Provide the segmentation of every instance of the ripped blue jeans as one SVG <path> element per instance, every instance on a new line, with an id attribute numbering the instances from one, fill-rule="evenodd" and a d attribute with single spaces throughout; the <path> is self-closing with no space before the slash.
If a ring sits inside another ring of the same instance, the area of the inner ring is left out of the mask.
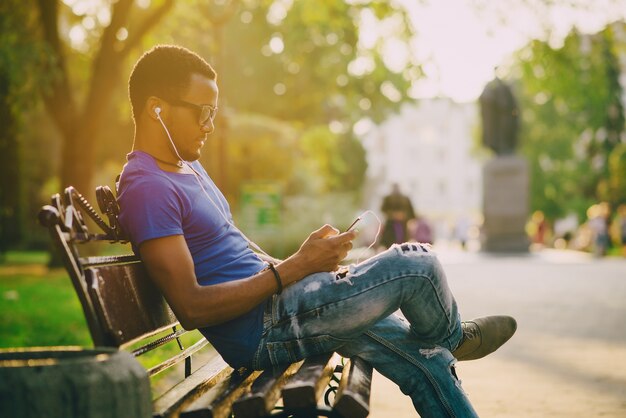
<path id="1" fill-rule="evenodd" d="M 451 353 L 460 343 L 462 332 L 457 306 L 449 288 L 442 267 L 434 254 L 427 246 L 414 243 L 393 246 L 388 250 L 359 264 L 350 266 L 346 276 L 335 273 L 316 273 L 286 288 L 281 295 L 275 295 L 266 305 L 263 335 L 252 366 L 256 369 L 264 369 L 298 360 L 321 353 L 335 351 L 346 357 L 358 356 L 369 362 L 377 371 L 397 384 L 403 393 L 411 397 L 414 407 L 421 417 L 477 417 L 454 372 L 455 360 Z M 401 310 L 403 317 L 394 313 Z"/>

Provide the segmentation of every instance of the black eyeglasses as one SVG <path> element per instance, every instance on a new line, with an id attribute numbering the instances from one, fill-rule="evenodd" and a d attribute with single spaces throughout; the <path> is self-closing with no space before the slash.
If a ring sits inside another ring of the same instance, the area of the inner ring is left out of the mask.
<path id="1" fill-rule="evenodd" d="M 212 122 L 215 118 L 218 108 L 207 104 L 199 105 L 182 100 L 178 99 L 164 99 L 169 103 L 177 106 L 181 106 L 190 108 L 195 109 L 199 112 L 198 120 L 200 125 L 203 126 L 207 123 L 210 118 Z"/>

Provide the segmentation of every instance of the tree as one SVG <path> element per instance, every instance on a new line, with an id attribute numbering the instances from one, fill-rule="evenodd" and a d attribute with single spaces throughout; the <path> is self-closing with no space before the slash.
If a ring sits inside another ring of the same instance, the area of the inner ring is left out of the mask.
<path id="1" fill-rule="evenodd" d="M 47 71 L 53 76 L 47 88 L 41 91 L 47 111 L 54 121 L 62 137 L 62 151 L 60 177 L 62 186 L 72 185 L 85 193 L 89 193 L 95 169 L 94 158 L 98 133 L 102 125 L 106 109 L 116 88 L 120 84 L 123 64 L 130 51 L 139 45 L 141 40 L 165 15 L 172 8 L 173 0 L 155 1 L 156 5 L 146 9 L 133 6 L 133 0 L 119 0 L 111 4 L 75 2 L 70 11 L 59 0 L 38 0 L 36 4 L 38 9 L 42 40 L 48 45 L 54 57 L 48 64 Z M 84 38 L 85 47 L 82 53 L 68 45 L 73 33 Z M 80 85 L 76 69 L 81 64 L 90 66 L 84 86 Z M 71 25 L 70 31 L 62 25 Z M 78 92 L 84 93 L 84 97 L 79 97 Z M 64 15 L 64 22 L 59 20 Z"/>
<path id="2" fill-rule="evenodd" d="M 346 125 L 337 129 L 349 130 L 354 122 L 365 116 L 379 121 L 410 97 L 406 96 L 412 81 L 420 75 L 420 69 L 406 47 L 413 32 L 404 9 L 394 2 L 371 1 L 353 2 L 321 2 L 313 0 L 303 0 L 294 2 L 246 2 L 237 15 L 227 25 L 224 38 L 224 68 L 229 69 L 220 76 L 227 102 L 239 110 L 260 111 L 268 115 L 309 125 L 328 124 L 334 121 Z M 395 67 L 383 61 L 383 50 L 394 46 L 398 53 L 406 52 L 408 58 L 399 66 Z M 369 33 L 374 32 L 377 25 L 393 28 L 387 38 L 368 38 Z M 240 94 L 244 87 L 247 94 Z"/>
<path id="3" fill-rule="evenodd" d="M 366 168 L 365 157 L 363 147 L 350 135 L 341 135 L 333 133 L 327 126 L 317 125 L 303 133 L 300 141 L 303 152 L 303 157 L 299 167 L 309 176 L 319 176 L 318 192 L 352 191 L 359 190 L 362 184 Z"/>
<path id="4" fill-rule="evenodd" d="M 567 36 L 562 47 L 553 48 L 547 42 L 533 41 L 518 54 L 517 69 L 519 76 L 517 81 L 523 118 L 522 151 L 528 158 L 531 165 L 531 205 L 533 210 L 541 210 L 552 219 L 574 212 L 584 219 L 586 209 L 592 204 L 605 198 L 606 181 L 610 172 L 609 156 L 620 141 L 624 131 L 624 111 L 620 100 L 622 90 L 618 80 L 619 71 L 617 55 L 619 46 L 623 48 L 626 41 L 615 36 L 619 27 L 624 28 L 625 23 L 616 23 L 593 35 L 584 35 L 574 30 Z"/>
<path id="5" fill-rule="evenodd" d="M 293 185 L 301 155 L 298 145 L 299 132 L 289 124 L 285 122 L 256 114 L 239 114 L 229 119 L 228 134 L 228 154 L 231 161 L 228 167 L 228 201 L 233 206 L 237 205 L 240 197 L 238 193 L 244 183 L 254 181 L 266 181 L 276 183 L 284 190 L 288 192 L 294 189 Z M 209 161 L 209 156 L 203 154 L 202 161 L 205 166 Z M 250 164 L 250 156 L 255 156 L 254 163 Z"/>
<path id="6" fill-rule="evenodd" d="M 30 168 L 22 166 L 20 148 L 21 150 L 20 132 L 25 120 L 20 109 L 33 105 L 37 86 L 46 78 L 39 70 L 48 57 L 43 44 L 37 41 L 34 35 L 36 28 L 34 15 L 17 0 L 7 0 L 0 4 L 0 124 L 1 128 L 0 133 L 0 258 L 5 251 L 19 243 L 23 234 L 24 204 L 23 181 L 22 173 Z"/>

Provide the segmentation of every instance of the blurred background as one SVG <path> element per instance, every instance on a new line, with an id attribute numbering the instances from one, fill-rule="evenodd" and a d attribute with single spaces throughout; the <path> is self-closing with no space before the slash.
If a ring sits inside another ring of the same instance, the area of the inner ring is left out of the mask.
<path id="1" fill-rule="evenodd" d="M 92 345 L 78 301 L 63 268 L 52 268 L 47 232 L 36 223 L 37 212 L 54 194 L 71 184 L 91 199 L 96 185 L 113 185 L 132 146 L 133 130 L 126 84 L 134 62 L 154 44 L 176 43 L 196 51 L 217 69 L 220 94 L 216 130 L 207 142 L 200 159 L 228 199 L 239 226 L 268 252 L 282 258 L 294 252 L 309 233 L 326 222 L 345 229 L 361 213 L 359 246 L 374 253 L 390 243 L 378 227 L 394 216 L 402 221 L 401 239 L 433 243 L 447 266 L 451 285 L 470 316 L 509 311 L 519 319 L 520 332 L 498 357 L 465 368 L 469 388 L 486 416 L 575 416 L 586 406 L 585 415 L 624 416 L 624 400 L 624 349 L 626 225 L 626 0 L 386 0 L 133 0 L 1 0 L 0 5 L 0 347 L 48 345 Z M 504 81 L 516 99 L 519 124 L 516 154 L 528 162 L 527 255 L 486 257 L 481 250 L 484 221 L 482 168 L 495 154 L 481 143 L 480 95 L 495 78 Z M 404 400 L 397 391 L 373 390 L 382 406 L 372 416 L 389 416 Z M 495 391 L 518 386 L 500 397 Z M 395 413 L 409 417 L 411 406 Z M 351 257 L 363 257 L 369 253 L 359 250 Z"/>
<path id="2" fill-rule="evenodd" d="M 611 238 L 597 253 L 622 252 L 619 208 L 626 200 L 626 150 L 624 126 L 624 85 L 626 81 L 626 6 L 623 1 L 515 0 L 502 4 L 485 0 L 399 1 L 194 0 L 182 2 L 163 0 L 66 0 L 62 1 L 4 0 L 0 12 L 0 258 L 15 250 L 46 250 L 46 232 L 34 222 L 38 210 L 52 194 L 71 184 L 89 196 L 96 185 L 112 185 L 132 145 L 133 129 L 127 97 L 127 81 L 132 65 L 143 52 L 158 43 L 177 43 L 197 51 L 216 67 L 219 74 L 220 98 L 217 129 L 203 151 L 202 161 L 228 198 L 239 223 L 269 251 L 281 256 L 291 253 L 310 230 L 326 222 L 342 227 L 367 208 L 382 216 L 381 201 L 395 183 L 412 202 L 415 212 L 430 226 L 432 242 L 463 244 L 464 248 L 478 249 L 481 221 L 481 167 L 492 152 L 480 145 L 480 121 L 477 99 L 486 84 L 496 76 L 509 84 L 520 108 L 519 153 L 529 160 L 531 173 L 528 233 L 533 244 L 594 251 L 593 218 L 602 217 Z M 370 216 L 361 225 L 363 246 L 373 242 L 378 221 Z"/>

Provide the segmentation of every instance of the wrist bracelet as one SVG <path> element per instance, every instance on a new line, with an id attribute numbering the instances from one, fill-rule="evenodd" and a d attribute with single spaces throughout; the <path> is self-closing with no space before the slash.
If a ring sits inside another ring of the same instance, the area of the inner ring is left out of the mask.
<path id="1" fill-rule="evenodd" d="M 277 283 L 277 290 L 276 294 L 281 294 L 283 289 L 283 286 L 282 281 L 279 274 L 276 269 L 273 263 L 269 263 L 269 269 L 273 272 L 275 279 Z"/>

